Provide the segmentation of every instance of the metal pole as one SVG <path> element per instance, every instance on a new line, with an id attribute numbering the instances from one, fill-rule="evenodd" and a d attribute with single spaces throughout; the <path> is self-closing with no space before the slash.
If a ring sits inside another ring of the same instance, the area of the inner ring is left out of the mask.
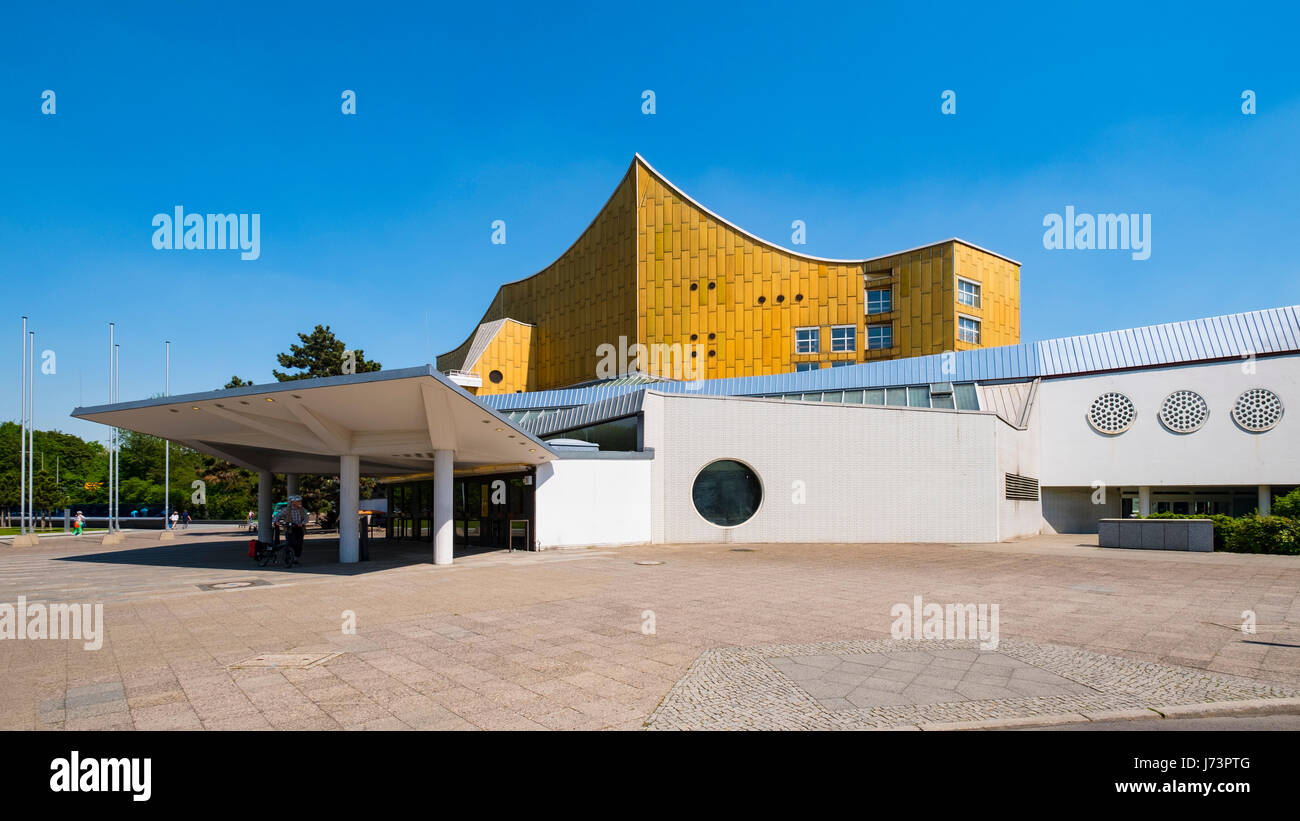
<path id="1" fill-rule="evenodd" d="M 115 428 L 115 464 L 113 498 L 113 511 L 115 527 L 115 531 L 120 531 L 120 460 L 121 438 L 120 430 Z M 120 351 L 120 345 L 114 345 L 114 367 L 113 388 L 114 404 L 119 400 Z"/>
<path id="2" fill-rule="evenodd" d="M 27 419 L 27 316 L 22 316 L 22 347 L 21 364 L 22 372 L 20 406 L 20 533 L 25 536 L 27 532 L 26 501 L 26 455 Z"/>
<path id="3" fill-rule="evenodd" d="M 170 441 L 165 439 L 165 455 L 163 529 L 167 529 L 168 518 L 170 514 L 169 499 L 170 469 L 169 465 L 170 451 Z M 165 341 L 165 347 L 164 396 L 169 396 L 170 352 L 170 341 Z"/>
<path id="4" fill-rule="evenodd" d="M 108 531 L 111 535 L 114 531 L 113 508 L 113 496 L 115 461 L 115 428 L 110 428 L 109 441 L 109 449 L 108 502 L 108 513 L 107 517 Z M 114 399 L 113 386 L 113 368 L 114 360 L 113 356 L 114 342 L 114 323 L 109 323 L 110 338 L 109 343 L 108 382 L 109 404 L 113 404 Z"/>
<path id="5" fill-rule="evenodd" d="M 28 446 L 27 450 L 28 464 L 27 468 L 28 490 L 28 509 L 31 522 L 31 532 L 35 532 L 34 503 L 34 376 L 35 369 L 34 360 L 34 331 L 29 331 L 28 362 L 29 387 L 28 392 Z"/>

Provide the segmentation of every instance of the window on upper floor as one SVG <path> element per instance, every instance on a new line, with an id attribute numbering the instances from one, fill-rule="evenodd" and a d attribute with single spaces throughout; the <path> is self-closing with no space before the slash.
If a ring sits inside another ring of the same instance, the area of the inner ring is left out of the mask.
<path id="1" fill-rule="evenodd" d="M 866 291 L 867 301 L 867 314 L 873 314 L 886 313 L 892 311 L 892 289 L 872 289 Z"/>
<path id="2" fill-rule="evenodd" d="M 957 300 L 959 304 L 965 305 L 977 308 L 981 307 L 981 285 L 973 281 L 957 278 Z"/>
<path id="3" fill-rule="evenodd" d="M 857 350 L 856 343 L 856 327 L 851 325 L 845 326 L 833 326 L 831 329 L 831 352 L 854 352 Z"/>
<path id="4" fill-rule="evenodd" d="M 965 342 L 979 344 L 981 340 L 981 321 L 975 318 L 958 315 L 958 340 Z"/>
<path id="5" fill-rule="evenodd" d="M 796 354 L 814 354 L 820 352 L 820 328 L 812 327 L 814 328 L 797 328 L 795 332 L 796 334 Z"/>
<path id="6" fill-rule="evenodd" d="M 867 349 L 888 349 L 893 347 L 892 332 L 892 323 L 886 324 L 871 325 L 867 327 Z"/>
<path id="7" fill-rule="evenodd" d="M 796 364 L 796 372 L 802 372 L 820 369 L 820 363 L 814 362 L 801 362 Z"/>

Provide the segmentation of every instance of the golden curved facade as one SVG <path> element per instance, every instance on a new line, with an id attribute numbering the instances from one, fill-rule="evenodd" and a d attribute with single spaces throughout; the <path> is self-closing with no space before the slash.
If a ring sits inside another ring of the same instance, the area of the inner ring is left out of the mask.
<path id="1" fill-rule="evenodd" d="M 751 235 L 704 208 L 654 170 L 638 154 L 612 196 L 583 234 L 557 261 L 535 275 L 501 287 L 474 332 L 458 349 L 437 357 L 439 369 L 469 378 L 472 391 L 484 394 L 561 388 L 638 369 L 634 345 L 666 354 L 641 360 L 639 370 L 663 377 L 712 378 L 756 375 L 1019 343 L 1019 263 L 956 238 L 870 260 L 824 260 L 782 248 Z"/>

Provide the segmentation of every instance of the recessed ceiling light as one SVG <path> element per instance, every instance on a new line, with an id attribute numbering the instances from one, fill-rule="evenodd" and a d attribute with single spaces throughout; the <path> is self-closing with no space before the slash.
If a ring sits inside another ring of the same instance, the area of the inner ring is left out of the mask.
<path id="1" fill-rule="evenodd" d="M 495 431 L 500 432 L 504 429 L 500 427 L 497 427 Z"/>
<path id="2" fill-rule="evenodd" d="M 275 401 L 274 398 L 268 397 L 266 397 L 265 401 L 269 402 L 273 402 Z"/>
<path id="3" fill-rule="evenodd" d="M 199 410 L 199 407 L 197 406 L 192 406 L 192 410 L 196 410 L 195 411 Z"/>
<path id="4" fill-rule="evenodd" d="M 530 447 L 529 452 L 535 452 L 536 450 L 535 448 L 531 448 Z"/>

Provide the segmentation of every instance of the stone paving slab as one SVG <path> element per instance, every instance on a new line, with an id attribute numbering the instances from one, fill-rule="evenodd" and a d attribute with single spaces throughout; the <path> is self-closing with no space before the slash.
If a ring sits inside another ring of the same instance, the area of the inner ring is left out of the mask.
<path id="1" fill-rule="evenodd" d="M 883 704 L 884 693 L 913 688 L 908 700 L 952 705 L 942 691 L 958 670 L 970 688 L 1020 684 L 1022 705 L 996 691 L 1000 714 L 1110 716 L 1114 695 L 1086 713 L 1061 681 L 1025 672 L 1009 675 L 918 644 L 934 658 L 902 657 L 872 667 L 869 650 L 828 650 L 825 641 L 883 640 L 890 632 L 892 606 L 921 594 L 927 601 L 999 603 L 1003 651 L 980 662 L 1023 663 L 1087 688 L 1096 686 L 1031 658 L 1009 655 L 1009 638 L 1221 678 L 1239 676 L 1263 687 L 1300 689 L 1300 557 L 1102 550 L 1079 536 L 1053 536 L 997 545 L 748 545 L 742 553 L 725 544 L 662 545 L 535 553 L 458 555 L 453 566 L 433 566 L 428 545 L 375 545 L 373 562 L 339 567 L 331 538 L 309 538 L 302 568 L 259 568 L 246 558 L 246 536 L 190 533 L 164 544 L 133 534 L 114 547 L 71 538 L 29 549 L 0 548 L 0 600 L 103 602 L 105 638 L 97 652 L 67 640 L 0 640 L 0 729 L 290 729 L 474 728 L 640 729 L 705 654 L 721 648 L 797 647 L 784 658 L 846 666 L 824 679 L 862 685 L 861 668 L 881 669 L 869 693 L 820 704 L 765 658 L 767 673 L 790 688 L 783 696 L 819 715 L 846 717 L 870 709 L 886 717 L 916 705 Z M 264 653 L 341 654 L 311 669 L 228 670 L 229 665 Z M 200 590 L 196 585 L 253 579 L 270 582 L 241 589 Z M 1257 634 L 1238 630 L 1244 609 L 1257 612 Z M 778 701 L 771 723 L 791 727 L 786 701 Z M 968 707 L 979 698 L 947 711 L 959 717 L 988 714 Z M 344 632 L 343 613 L 355 613 L 355 634 Z M 1091 655 L 1066 659 L 1086 673 Z M 645 611 L 653 611 L 655 628 L 646 631 Z"/>
<path id="2" fill-rule="evenodd" d="M 1300 697 L 1300 691 L 1236 676 L 1210 675 L 1201 670 L 1138 661 L 1077 649 L 1020 641 L 1001 641 L 997 650 L 981 650 L 977 641 L 901 640 L 887 639 L 705 650 L 645 723 L 648 729 L 739 730 L 878 729 L 1033 718 L 1124 711 L 1161 711 L 1184 705 Z"/>

